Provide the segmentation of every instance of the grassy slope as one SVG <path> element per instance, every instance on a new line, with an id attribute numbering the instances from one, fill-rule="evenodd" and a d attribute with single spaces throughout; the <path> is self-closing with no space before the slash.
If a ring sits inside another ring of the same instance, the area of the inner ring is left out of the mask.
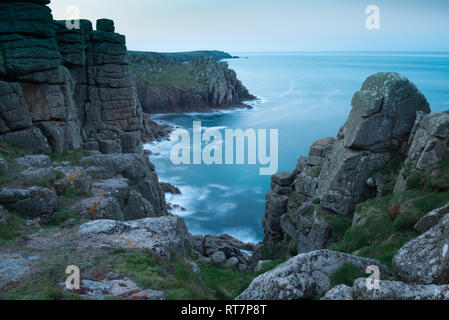
<path id="1" fill-rule="evenodd" d="M 149 52 L 133 51 L 129 51 L 130 54 L 140 54 L 150 56 L 157 58 L 166 58 L 176 62 L 190 62 L 196 59 L 211 57 L 218 61 L 224 59 L 235 58 L 228 53 L 222 51 L 212 50 L 210 51 L 197 51 L 185 52 L 169 53 Z"/>

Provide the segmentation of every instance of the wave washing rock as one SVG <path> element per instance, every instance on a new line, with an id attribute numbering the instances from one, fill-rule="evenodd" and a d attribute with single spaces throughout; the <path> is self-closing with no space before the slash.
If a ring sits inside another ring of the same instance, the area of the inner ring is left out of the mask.
<path id="1" fill-rule="evenodd" d="M 388 276 L 391 275 L 388 269 L 376 260 L 367 258 L 363 258 L 343 253 L 326 250 L 321 250 L 303 254 L 292 258 L 274 269 L 257 277 L 243 293 L 237 297 L 237 300 L 286 300 L 305 299 L 323 296 L 331 288 L 331 278 L 334 273 L 347 262 L 354 264 L 364 272 L 368 266 L 375 265 L 379 267 L 382 275 Z"/>
<path id="2" fill-rule="evenodd" d="M 79 227 L 78 235 L 88 240 L 88 246 L 95 248 L 102 247 L 115 248 L 138 249 L 140 250 L 147 249 L 157 254 L 163 258 L 170 259 L 172 250 L 179 252 L 184 252 L 192 248 L 192 241 L 182 218 L 171 216 L 165 216 L 163 217 L 141 219 L 127 222 L 123 222 L 112 220 L 98 220 L 87 222 Z"/>
<path id="3" fill-rule="evenodd" d="M 33 151 L 47 153 L 84 147 L 105 153 L 120 152 L 141 153 L 140 130 L 142 123 L 142 116 L 139 108 L 136 89 L 126 60 L 127 54 L 124 36 L 113 33 L 113 21 L 105 19 L 98 20 L 97 31 L 93 31 L 92 24 L 86 20 L 81 20 L 80 29 L 68 29 L 65 21 L 53 21 L 51 11 L 46 5 L 49 1 L 24 1 L 8 1 L 0 3 L 0 40 L 1 44 L 0 73 L 0 141 L 6 141 Z"/>
<path id="4" fill-rule="evenodd" d="M 235 107 L 246 107 L 242 102 L 255 99 L 236 77 L 236 73 L 228 67 L 226 62 L 218 62 L 212 57 L 197 59 L 190 62 L 180 63 L 161 56 L 157 56 L 143 52 L 132 52 L 129 57 L 131 67 L 135 73 L 138 96 L 143 109 L 146 113 L 167 113 L 174 112 L 179 113 L 195 111 L 206 112 L 214 109 L 223 109 Z"/>
<path id="5" fill-rule="evenodd" d="M 397 73 L 379 73 L 368 77 L 360 91 L 356 92 L 352 100 L 352 110 L 346 123 L 340 130 L 337 139 L 329 138 L 315 142 L 310 149 L 308 157 L 301 157 L 292 173 L 294 182 L 288 185 L 280 185 L 273 181 L 271 190 L 267 193 L 266 209 L 263 223 L 265 234 L 264 241 L 275 243 L 293 238 L 292 227 L 284 223 L 285 229 L 281 228 L 281 216 L 292 211 L 298 220 L 311 209 L 312 201 L 330 213 L 341 215 L 353 214 L 356 204 L 376 196 L 378 192 L 377 187 L 368 181 L 373 172 L 384 167 L 397 156 L 406 154 L 411 133 L 414 129 L 417 115 L 430 113 L 429 105 L 425 98 L 411 82 Z M 294 230 L 309 229 L 303 218 L 302 221 L 293 221 Z M 320 239 L 321 247 L 326 240 Z M 312 245 L 311 249 L 320 249 Z M 304 245 L 306 251 L 308 246 Z"/>
<path id="6" fill-rule="evenodd" d="M 449 284 L 449 215 L 445 215 L 438 224 L 420 236 L 410 241 L 403 246 L 393 258 L 393 264 L 400 278 L 407 283 L 418 284 Z"/>

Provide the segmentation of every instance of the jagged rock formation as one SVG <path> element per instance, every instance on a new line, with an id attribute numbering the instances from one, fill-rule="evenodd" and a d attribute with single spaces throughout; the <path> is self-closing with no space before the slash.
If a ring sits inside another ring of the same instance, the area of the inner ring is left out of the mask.
<path id="1" fill-rule="evenodd" d="M 126 222 L 122 222 L 114 220 L 99 220 L 88 222 L 80 226 L 78 233 L 80 237 L 88 238 L 89 246 L 95 247 L 102 246 L 106 246 L 118 248 L 139 249 L 144 249 L 149 250 L 166 259 L 170 259 L 172 251 L 181 252 L 185 252 L 192 247 L 192 241 L 182 218 L 165 216 L 166 217 L 150 218 Z"/>
<path id="2" fill-rule="evenodd" d="M 303 254 L 292 258 L 283 264 L 268 272 L 263 274 L 255 279 L 250 285 L 236 300 L 291 300 L 312 298 L 321 296 L 327 292 L 331 286 L 331 277 L 344 263 L 348 262 L 352 263 L 361 270 L 365 271 L 368 266 L 375 265 L 379 267 L 383 274 L 389 275 L 390 273 L 387 268 L 374 259 L 363 258 L 341 253 L 325 250 L 321 250 Z"/>
<path id="3" fill-rule="evenodd" d="M 236 77 L 236 73 L 228 67 L 226 62 L 218 62 L 212 57 L 198 59 L 185 63 L 176 62 L 161 56 L 157 56 L 150 54 L 132 52 L 129 57 L 131 69 L 135 72 L 138 96 L 143 109 L 146 113 L 178 113 L 196 111 L 209 111 L 213 109 L 220 109 L 246 106 L 241 102 L 255 99 Z"/>
<path id="4" fill-rule="evenodd" d="M 114 32 L 114 22 L 107 19 L 97 20 L 97 30 L 94 32 L 91 21 L 81 20 L 79 29 L 66 27 L 66 21 L 53 21 L 51 11 L 47 6 L 48 0 L 4 1 L 0 3 L 0 141 L 10 143 L 36 153 L 60 153 L 69 149 L 85 149 L 95 153 L 114 154 L 110 156 L 95 155 L 84 159 L 82 163 L 54 163 L 45 155 L 27 157 L 15 160 L 20 169 L 18 174 L 21 179 L 42 179 L 51 188 L 15 186 L 13 182 L 1 189 L 0 202 L 11 210 L 36 216 L 44 216 L 53 214 L 58 204 L 58 197 L 69 190 L 85 197 L 76 208 L 82 215 L 127 220 L 166 214 L 164 194 L 161 189 L 153 166 L 143 154 L 141 136 L 148 141 L 161 138 L 162 133 L 157 125 L 150 126 L 148 122 L 143 123 L 141 109 L 138 103 L 136 87 L 127 62 L 127 51 L 125 37 Z"/>
<path id="5" fill-rule="evenodd" d="M 214 261 L 219 261 L 216 259 L 220 259 L 221 263 L 227 263 L 231 265 L 239 265 L 240 270 L 244 270 L 248 269 L 250 262 L 250 257 L 244 251 L 253 252 L 255 248 L 254 244 L 249 243 L 245 243 L 226 234 L 218 236 L 208 235 L 195 235 L 192 237 L 195 250 L 205 258 L 210 258 Z"/>
<path id="6" fill-rule="evenodd" d="M 268 192 L 266 210 L 264 220 L 265 242 L 277 243 L 285 238 L 304 238 L 304 231 L 296 236 L 291 227 L 281 228 L 281 216 L 289 212 L 294 212 L 293 230 L 311 230 L 302 216 L 310 212 L 312 201 L 319 204 L 320 208 L 334 214 L 349 215 L 354 212 L 355 205 L 369 198 L 375 197 L 378 191 L 376 185 L 369 183 L 372 173 L 384 167 L 397 156 L 406 155 L 410 135 L 414 129 L 417 116 L 431 112 L 425 98 L 411 82 L 397 73 L 379 73 L 367 78 L 360 91 L 355 94 L 352 101 L 352 108 L 349 118 L 338 134 L 337 139 L 329 138 L 315 142 L 311 148 L 307 158 L 300 158 L 291 178 L 282 185 L 273 180 L 272 189 Z M 317 244 L 310 247 L 310 249 L 319 249 L 325 245 L 326 232 L 321 231 Z M 306 233 L 306 237 L 317 240 L 316 236 L 309 237 Z M 422 136 L 416 132 L 414 136 Z"/>
<path id="7" fill-rule="evenodd" d="M 126 59 L 127 54 L 124 36 L 114 33 L 113 22 L 109 20 L 99 20 L 96 32 L 89 21 L 81 20 L 80 29 L 67 29 L 65 21 L 53 21 L 51 11 L 46 5 L 50 2 L 45 0 L 25 1 L 3 1 L 0 5 L 0 40 L 1 44 L 0 67 L 0 140 L 7 141 L 36 152 L 61 152 L 66 149 L 82 147 L 104 153 L 141 153 L 140 131 L 142 120 L 135 87 L 132 81 Z"/>
<path id="8" fill-rule="evenodd" d="M 394 266 L 398 273 L 401 279 L 408 283 L 419 284 L 449 284 L 449 244 L 448 240 L 449 232 L 449 215 L 446 214 L 438 223 L 427 232 L 405 244 L 394 257 L 393 262 Z"/>

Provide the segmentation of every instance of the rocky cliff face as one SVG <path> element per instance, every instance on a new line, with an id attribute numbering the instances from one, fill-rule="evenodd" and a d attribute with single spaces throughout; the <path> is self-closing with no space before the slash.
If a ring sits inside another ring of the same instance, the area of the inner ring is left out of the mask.
<path id="1" fill-rule="evenodd" d="M 264 219 L 265 241 L 276 242 L 290 237 L 287 232 L 289 224 L 280 218 L 289 211 L 295 211 L 294 217 L 301 216 L 311 211 L 313 202 L 330 213 L 344 216 L 353 214 L 356 204 L 369 198 L 376 197 L 378 190 L 374 179 L 369 179 L 375 171 L 385 168 L 396 157 L 404 158 L 408 151 L 412 132 L 416 132 L 416 120 L 430 112 L 429 105 L 424 97 L 410 81 L 396 73 L 378 73 L 368 78 L 353 98 L 350 116 L 336 138 L 329 138 L 315 142 L 311 148 L 307 158 L 301 157 L 293 173 L 279 173 L 272 178 L 272 189 L 267 195 L 266 213 Z M 423 133 L 413 133 L 416 139 L 423 139 Z M 289 177 L 281 182 L 280 176 Z M 306 228 L 307 234 L 311 228 Z M 413 147 L 410 152 L 415 149 L 419 147 Z M 293 226 L 294 230 L 300 226 Z M 300 237 L 305 236 L 302 231 Z M 299 210 L 301 214 L 295 214 Z M 322 240 L 320 246 L 324 245 Z"/>
<path id="2" fill-rule="evenodd" d="M 138 96 L 144 111 L 150 113 L 168 113 L 173 112 L 178 113 L 194 111 L 208 112 L 212 109 L 223 109 L 235 107 L 244 107 L 243 101 L 255 99 L 236 77 L 236 73 L 228 67 L 226 62 L 218 62 L 212 57 L 198 59 L 184 63 L 176 62 L 162 56 L 156 56 L 143 53 L 130 53 L 130 65 L 136 75 L 136 80 Z"/>
<path id="3" fill-rule="evenodd" d="M 0 142 L 9 143 L 36 153 L 61 153 L 70 149 L 84 149 L 95 153 L 116 154 L 110 159 L 99 154 L 92 165 L 104 163 L 103 172 L 109 164 L 114 169 L 105 176 L 88 174 L 83 184 L 87 191 L 94 188 L 99 179 L 119 178 L 127 180 L 125 184 L 135 188 L 135 204 L 145 202 L 151 210 L 139 216 L 143 217 L 165 214 L 165 201 L 153 166 L 141 156 L 143 152 L 141 136 L 146 137 L 154 131 L 148 123 L 143 127 L 142 114 L 137 97 L 137 92 L 127 61 L 127 49 L 124 35 L 116 34 L 113 21 L 105 19 L 98 20 L 95 32 L 90 21 L 80 20 L 80 29 L 67 29 L 65 21 L 53 21 L 51 10 L 46 6 L 50 1 L 46 0 L 1 1 L 0 9 Z M 84 177 L 79 171 L 84 171 L 72 163 L 59 170 L 73 178 L 74 182 Z M 134 164 L 141 176 L 129 180 L 125 168 Z M 121 201 L 116 217 L 123 221 L 129 214 L 124 214 L 126 202 Z M 142 157 L 128 159 L 129 163 L 124 165 L 123 153 Z M 48 163 L 42 168 L 51 173 L 58 165 Z M 53 214 L 54 205 L 42 210 L 38 214 Z M 11 203 L 14 193 L 7 195 L 0 202 Z M 33 164 L 24 164 L 29 172 L 37 170 Z M 27 201 L 34 196 L 29 192 L 21 196 Z M 95 203 L 105 202 L 101 196 Z M 37 172 L 36 177 L 43 178 Z"/>
<path id="4" fill-rule="evenodd" d="M 140 141 L 141 114 L 138 104 L 136 91 L 126 60 L 125 36 L 114 33 L 113 21 L 98 20 L 96 32 L 89 21 L 82 20 L 80 29 L 67 29 L 64 21 L 53 21 L 51 11 L 46 5 L 49 1 L 39 1 L 8 1 L 0 3 L 0 36 L 1 46 L 0 69 L 0 139 L 36 151 L 51 152 L 61 152 L 65 149 L 82 147 L 104 153 L 141 152 Z"/>

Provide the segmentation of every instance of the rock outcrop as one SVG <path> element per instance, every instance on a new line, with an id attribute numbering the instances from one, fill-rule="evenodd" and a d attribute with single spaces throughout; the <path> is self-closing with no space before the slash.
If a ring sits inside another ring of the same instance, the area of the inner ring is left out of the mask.
<path id="1" fill-rule="evenodd" d="M 141 153 L 140 130 L 142 123 L 142 116 L 138 104 L 137 94 L 126 59 L 127 54 L 124 36 L 114 33 L 113 22 L 105 19 L 98 20 L 97 31 L 93 31 L 92 25 L 89 21 L 81 20 L 80 29 L 68 29 L 65 21 L 53 21 L 51 11 L 46 5 L 50 1 L 27 1 L 8 1 L 0 3 L 0 39 L 1 45 L 0 70 L 0 140 L 12 143 L 35 152 L 61 152 L 67 149 L 83 148 L 109 153 L 125 152 L 134 153 Z"/>
<path id="2" fill-rule="evenodd" d="M 399 277 L 405 282 L 413 284 L 449 284 L 449 214 L 442 218 L 440 222 L 428 231 L 407 243 L 400 249 L 393 259 L 393 264 L 398 273 Z"/>
<path id="3" fill-rule="evenodd" d="M 245 243 L 231 236 L 225 234 L 220 236 L 206 235 L 195 235 L 192 237 L 194 245 L 194 249 L 203 257 L 210 258 L 214 261 L 214 259 L 220 259 L 221 263 L 227 262 L 236 265 L 243 265 L 245 269 L 249 267 L 250 261 L 250 257 L 246 252 L 253 252 L 255 249 L 255 245 L 250 243 Z"/>
<path id="4" fill-rule="evenodd" d="M 180 63 L 161 56 L 157 56 L 143 52 L 133 52 L 129 55 L 131 68 L 135 72 L 138 96 L 143 109 L 146 113 L 179 113 L 195 111 L 206 112 L 216 109 L 223 109 L 235 107 L 244 107 L 243 101 L 255 99 L 236 77 L 236 73 L 228 67 L 227 62 L 218 62 L 212 57 L 197 59 L 190 62 Z"/>
<path id="5" fill-rule="evenodd" d="M 149 250 L 163 258 L 170 259 L 172 250 L 182 253 L 192 248 L 192 241 L 186 227 L 183 219 L 178 217 L 164 216 L 166 217 L 148 218 L 126 222 L 122 222 L 114 220 L 97 220 L 88 222 L 80 226 L 78 233 L 79 236 L 88 239 L 88 245 L 93 248 L 106 247 L 112 248 L 143 249 Z"/>
<path id="6" fill-rule="evenodd" d="M 243 293 L 236 298 L 239 300 L 288 300 L 305 299 L 323 296 L 331 287 L 331 277 L 343 264 L 348 262 L 353 264 L 364 273 L 368 266 L 375 265 L 379 267 L 383 275 L 390 275 L 389 269 L 373 259 L 364 258 L 353 256 L 348 254 L 324 250 L 320 250 L 302 254 L 292 258 L 274 269 L 257 277 Z"/>
<path id="7" fill-rule="evenodd" d="M 289 175 L 285 173 L 279 173 L 287 178 L 281 183 L 277 176 L 273 176 L 271 189 L 267 194 L 266 209 L 263 223 L 265 234 L 264 241 L 271 243 L 278 243 L 283 240 L 299 239 L 302 243 L 300 252 L 316 249 L 324 248 L 326 237 L 326 224 L 317 223 L 315 214 L 313 219 L 303 217 L 312 210 L 312 203 L 329 213 L 343 216 L 352 214 L 357 204 L 369 198 L 375 197 L 379 191 L 371 175 L 376 171 L 384 167 L 396 157 L 406 155 L 411 134 L 416 128 L 417 115 L 421 117 L 431 111 L 425 98 L 411 82 L 397 73 L 379 73 L 367 78 L 360 91 L 356 92 L 352 101 L 352 108 L 349 118 L 338 134 L 337 139 L 329 138 L 317 141 L 312 146 L 307 157 L 300 158 L 294 171 Z M 321 225 L 319 235 L 308 236 L 314 224 Z M 294 218 L 290 225 L 285 218 L 285 214 Z M 317 245 L 310 245 L 309 239 L 313 239 Z M 413 135 L 419 137 L 419 133 Z"/>
<path id="8" fill-rule="evenodd" d="M 408 166 L 403 168 L 399 175 L 394 190 L 396 194 L 407 189 L 407 181 L 412 177 L 414 172 L 422 173 L 441 161 L 449 159 L 449 115 L 446 113 L 434 113 L 429 115 L 421 115 L 415 123 L 414 132 L 410 139 L 406 162 Z"/>

